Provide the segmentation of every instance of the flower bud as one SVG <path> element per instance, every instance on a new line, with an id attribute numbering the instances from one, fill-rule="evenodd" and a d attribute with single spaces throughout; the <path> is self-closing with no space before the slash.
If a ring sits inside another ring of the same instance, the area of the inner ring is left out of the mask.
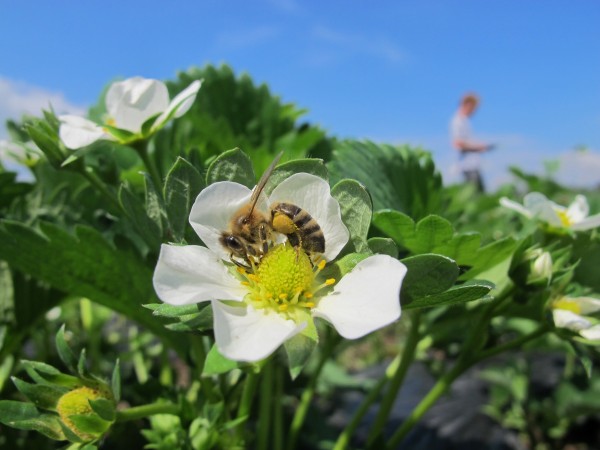
<path id="1" fill-rule="evenodd" d="M 94 410 L 90 404 L 90 400 L 94 400 L 103 399 L 112 400 L 109 395 L 105 395 L 101 390 L 83 386 L 70 391 L 60 397 L 56 406 L 57 411 L 63 424 L 76 435 L 84 441 L 90 441 L 103 435 L 106 430 L 110 427 L 111 423 L 101 418 Z M 86 419 L 80 420 L 81 416 Z"/>

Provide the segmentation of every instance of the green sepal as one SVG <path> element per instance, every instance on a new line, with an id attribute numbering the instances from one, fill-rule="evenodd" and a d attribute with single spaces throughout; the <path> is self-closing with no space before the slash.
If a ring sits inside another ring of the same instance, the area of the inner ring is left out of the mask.
<path id="1" fill-rule="evenodd" d="M 285 162 L 277 166 L 273 171 L 266 185 L 264 190 L 267 195 L 271 193 L 273 189 L 283 181 L 296 173 L 308 173 L 319 177 L 327 181 L 328 179 L 328 172 L 323 160 L 314 158 L 304 158 Z"/>
<path id="2" fill-rule="evenodd" d="M 45 155 L 50 163 L 54 168 L 59 169 L 67 155 L 60 146 L 57 131 L 51 127 L 48 123 L 38 119 L 33 119 L 24 125 L 25 130 L 32 140 Z"/>
<path id="3" fill-rule="evenodd" d="M 77 366 L 77 373 L 78 373 L 80 377 L 84 378 L 88 377 L 89 374 L 86 367 L 86 352 L 85 348 L 83 348 L 80 353 Z"/>
<path id="4" fill-rule="evenodd" d="M 180 242 L 184 239 L 185 231 L 188 221 L 189 214 L 195 198 L 204 187 L 204 182 L 199 172 L 189 162 L 179 156 L 178 158 L 167 174 L 164 187 L 164 196 L 167 214 L 170 226 L 170 238 L 175 242 Z"/>
<path id="5" fill-rule="evenodd" d="M 92 436 L 98 437 L 105 433 L 108 429 L 110 427 L 111 423 L 104 420 L 97 415 L 93 414 L 89 414 L 81 415 L 76 414 L 68 416 L 68 417 L 73 423 L 76 428 L 80 431 L 84 433 L 94 435 Z"/>
<path id="6" fill-rule="evenodd" d="M 235 361 L 229 359 L 222 355 L 215 344 L 212 347 L 207 355 L 203 371 L 203 375 L 209 376 L 210 375 L 217 375 L 221 374 L 226 373 L 234 369 L 239 367 L 239 364 Z"/>
<path id="7" fill-rule="evenodd" d="M 149 136 L 151 134 L 153 126 L 158 118 L 161 114 L 160 112 L 151 116 L 147 119 L 144 122 L 141 127 L 141 135 L 145 138 Z"/>
<path id="8" fill-rule="evenodd" d="M 196 312 L 190 314 L 177 317 L 178 322 L 165 325 L 165 327 L 174 331 L 204 331 L 213 329 L 213 312 L 211 304 L 208 301 L 202 304 L 198 304 Z"/>
<path id="9" fill-rule="evenodd" d="M 402 305 L 407 305 L 418 298 L 441 293 L 453 286 L 459 274 L 459 268 L 453 260 L 445 256 L 434 254 L 424 254 L 402 259 L 401 262 L 406 266 L 408 270 L 402 284 L 401 293 Z"/>
<path id="10" fill-rule="evenodd" d="M 121 360 L 117 359 L 112 373 L 111 380 L 111 388 L 112 394 L 115 400 L 115 402 L 119 402 L 121 398 L 121 384 L 120 365 L 120 361 Z"/>
<path id="11" fill-rule="evenodd" d="M 56 386 L 34 384 L 28 383 L 15 377 L 12 377 L 12 381 L 17 389 L 38 408 L 54 411 L 56 409 L 56 405 L 61 396 L 69 391 L 69 389 Z"/>
<path id="12" fill-rule="evenodd" d="M 370 253 L 370 249 L 367 244 L 367 237 L 372 216 L 372 202 L 369 194 L 364 187 L 358 181 L 347 179 L 339 181 L 332 189 L 331 194 L 337 200 L 340 206 L 342 219 L 350 233 L 350 242 L 355 252 L 362 253 Z"/>
<path id="13" fill-rule="evenodd" d="M 208 306 L 208 301 L 203 304 L 177 305 L 172 305 L 164 303 L 150 304 L 142 305 L 146 308 L 152 310 L 152 314 L 159 317 L 177 318 L 189 315 L 194 314 L 204 308 L 201 307 Z"/>
<path id="14" fill-rule="evenodd" d="M 239 183 L 250 188 L 254 187 L 256 183 L 256 178 L 254 172 L 252 163 L 249 157 L 239 147 L 226 151 L 216 157 L 207 169 L 206 182 L 207 186 L 219 181 L 230 181 Z"/>
<path id="15" fill-rule="evenodd" d="M 103 398 L 96 399 L 91 399 L 88 401 L 93 411 L 102 419 L 109 422 L 114 422 L 116 415 L 116 410 L 115 403 L 109 399 Z"/>
<path id="16" fill-rule="evenodd" d="M 59 420 L 59 423 L 63 433 L 64 433 L 66 439 L 71 442 L 76 443 L 84 443 L 84 440 L 75 433 L 61 420 Z"/>
<path id="17" fill-rule="evenodd" d="M 65 365 L 72 373 L 76 373 L 78 363 L 76 358 L 74 354 L 66 342 L 64 334 L 65 330 L 65 325 L 63 324 L 57 333 L 55 339 L 57 351 L 60 359 Z"/>
<path id="18" fill-rule="evenodd" d="M 305 317 L 297 317 L 296 320 L 301 321 L 306 321 L 307 325 L 300 333 L 285 341 L 284 346 L 288 359 L 290 376 L 292 380 L 296 379 L 303 369 L 306 363 L 309 359 L 318 343 L 318 333 L 314 321 L 311 316 L 307 311 L 301 311 Z"/>
<path id="19" fill-rule="evenodd" d="M 59 370 L 48 364 L 36 361 L 21 360 L 20 363 L 32 380 L 39 384 L 65 387 L 68 390 L 81 386 L 81 381 L 77 377 L 60 372 Z"/>
<path id="20" fill-rule="evenodd" d="M 32 430 L 40 433 L 53 440 L 65 440 L 66 438 L 62 430 L 61 424 L 57 416 L 53 414 L 47 414 L 41 413 L 33 404 L 29 403 L 7 400 L 0 400 L 0 423 L 13 428 L 24 430 Z"/>
<path id="21" fill-rule="evenodd" d="M 377 254 L 383 254 L 388 255 L 394 258 L 398 258 L 399 251 L 397 246 L 391 238 L 373 237 L 368 239 L 367 243 L 372 253 Z"/>
<path id="22" fill-rule="evenodd" d="M 470 280 L 461 285 L 455 286 L 443 292 L 418 298 L 405 305 L 403 301 L 403 309 L 412 309 L 430 307 L 448 306 L 460 304 L 481 299 L 489 300 L 492 298 L 487 295 L 495 287 L 493 283 L 483 280 Z"/>
<path id="23" fill-rule="evenodd" d="M 129 143 L 135 141 L 140 137 L 136 134 L 128 130 L 122 129 L 106 124 L 102 124 L 102 128 L 103 128 L 107 131 L 121 143 Z"/>

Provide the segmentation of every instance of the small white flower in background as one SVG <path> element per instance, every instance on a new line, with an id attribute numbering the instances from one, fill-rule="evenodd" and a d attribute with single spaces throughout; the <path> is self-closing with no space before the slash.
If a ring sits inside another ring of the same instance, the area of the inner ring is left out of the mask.
<path id="1" fill-rule="evenodd" d="M 356 339 L 393 322 L 399 318 L 401 313 L 399 293 L 407 268 L 397 260 L 386 255 L 373 255 L 361 261 L 339 281 L 332 279 L 322 280 L 319 275 L 326 263 L 337 256 L 349 239 L 349 233 L 342 221 L 339 204 L 331 195 L 328 183 L 320 178 L 306 173 L 298 173 L 283 181 L 268 197 L 263 193 L 256 207 L 267 215 L 269 204 L 279 201 L 293 203 L 308 212 L 319 224 L 324 234 L 326 249 L 322 260 L 314 266 L 304 252 L 284 243 L 275 244 L 262 259 L 253 273 L 230 263 L 230 254 L 219 243 L 221 232 L 228 229 L 230 220 L 239 208 L 249 201 L 252 191 L 243 185 L 232 182 L 218 182 L 209 186 L 198 195 L 190 215 L 190 223 L 208 248 L 190 245 L 186 246 L 162 245 L 153 280 L 155 289 L 161 301 L 174 305 L 184 305 L 212 300 L 216 344 L 222 354 L 233 360 L 254 362 L 266 358 L 287 340 L 300 333 L 317 317 L 328 320 L 344 338 Z"/>
<path id="2" fill-rule="evenodd" d="M 572 203 L 567 207 L 562 206 L 555 203 L 550 200 L 543 194 L 536 192 L 532 192 L 524 196 L 523 205 L 503 197 L 500 200 L 501 205 L 518 212 L 530 219 L 536 219 L 558 228 L 563 228 L 578 231 L 588 230 L 600 226 L 600 214 L 589 216 L 589 206 L 586 198 L 582 195 L 577 195 Z"/>
<path id="3" fill-rule="evenodd" d="M 59 136 L 67 148 L 76 149 L 86 146 L 100 139 L 112 140 L 127 143 L 149 136 L 164 126 L 169 119 L 179 117 L 189 110 L 196 97 L 201 85 L 201 81 L 196 80 L 170 101 L 166 85 L 161 81 L 139 77 L 135 77 L 114 83 L 110 87 L 105 98 L 107 117 L 104 124 L 98 124 L 82 117 L 71 115 L 65 115 L 59 116 L 60 124 Z M 153 120 L 147 131 L 143 132 L 142 127 L 148 120 Z M 116 132 L 112 129 L 126 130 L 127 137 L 123 137 L 123 133 Z"/>
<path id="4" fill-rule="evenodd" d="M 573 331 L 579 334 L 584 338 L 591 341 L 600 341 L 600 323 L 589 316 L 591 314 L 600 311 L 600 300 L 589 297 L 568 297 L 564 296 L 553 302 L 551 306 L 553 318 L 555 326 Z"/>

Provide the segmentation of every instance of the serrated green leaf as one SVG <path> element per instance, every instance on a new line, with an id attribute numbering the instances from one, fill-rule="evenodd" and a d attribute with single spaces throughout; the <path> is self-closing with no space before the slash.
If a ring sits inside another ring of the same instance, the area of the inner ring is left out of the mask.
<path id="1" fill-rule="evenodd" d="M 415 250 L 412 250 L 417 254 L 433 252 L 438 247 L 443 245 L 452 238 L 454 231 L 451 223 L 442 217 L 433 215 L 429 215 L 417 223 L 415 231 Z"/>
<path id="2" fill-rule="evenodd" d="M 459 274 L 459 269 L 455 262 L 451 259 L 441 255 L 431 254 L 424 254 L 402 259 L 401 262 L 405 264 L 408 270 L 402 284 L 401 294 L 402 304 L 404 306 L 419 298 L 443 292 L 453 286 Z"/>
<path id="3" fill-rule="evenodd" d="M 415 238 L 415 223 L 412 218 L 405 214 L 398 211 L 390 210 L 381 210 L 375 212 L 373 218 L 373 224 L 379 229 L 396 242 L 400 246 L 409 250 L 415 246 L 414 242 Z"/>
<path id="4" fill-rule="evenodd" d="M 89 227 L 77 226 L 73 235 L 52 224 L 41 222 L 40 226 L 43 234 L 24 224 L 3 220 L 0 224 L 0 255 L 13 267 L 71 295 L 85 297 L 114 310 L 141 324 L 158 336 L 168 339 L 171 345 L 183 355 L 186 350 L 182 338 L 164 328 L 159 320 L 146 310 L 140 304 L 158 302 L 152 286 L 152 271 L 138 258 L 109 244 L 99 232 Z"/>
<path id="5" fill-rule="evenodd" d="M 404 309 L 410 309 L 456 305 L 484 298 L 489 294 L 490 290 L 494 287 L 493 283 L 480 280 L 472 280 L 462 285 L 456 286 L 444 292 L 417 298 L 406 305 L 402 304 Z"/>
<path id="6" fill-rule="evenodd" d="M 320 273 L 321 278 L 326 279 L 333 278 L 338 281 L 347 273 L 351 271 L 359 262 L 365 259 L 370 255 L 367 254 L 351 253 L 330 264 L 326 265 L 324 269 Z"/>
<path id="7" fill-rule="evenodd" d="M 385 254 L 390 256 L 394 258 L 398 258 L 399 252 L 398 248 L 392 239 L 388 238 L 378 237 L 374 237 L 368 239 L 367 243 L 372 253 L 377 254 Z"/>
<path id="8" fill-rule="evenodd" d="M 148 216 L 142 200 L 133 193 L 127 184 L 122 184 L 118 193 L 119 200 L 127 216 L 144 241 L 151 249 L 155 251 L 159 248 L 162 241 L 162 234 L 161 230 L 155 221 Z"/>
<path id="9" fill-rule="evenodd" d="M 345 179 L 337 183 L 332 189 L 331 194 L 337 200 L 340 205 L 343 223 L 347 226 L 350 233 L 350 241 L 354 248 L 353 250 L 358 253 L 370 253 L 370 249 L 367 244 L 367 237 L 372 216 L 372 203 L 369 194 L 361 184 L 354 180 Z"/>
<path id="10" fill-rule="evenodd" d="M 68 345 L 65 338 L 65 325 L 63 324 L 56 334 L 55 342 L 57 351 L 59 356 L 61 360 L 65 365 L 72 373 L 76 373 L 77 364 L 77 360 L 74 354 Z"/>
<path id="11" fill-rule="evenodd" d="M 173 241 L 178 242 L 182 241 L 184 237 L 190 210 L 196 197 L 204 187 L 203 179 L 198 171 L 187 161 L 183 158 L 179 157 L 168 173 L 166 179 L 164 189 L 164 195 L 170 227 L 170 233 Z"/>
<path id="12" fill-rule="evenodd" d="M 273 171 L 264 189 L 265 193 L 269 195 L 275 187 L 295 173 L 309 173 L 328 181 L 328 171 L 322 159 L 311 159 L 307 158 L 288 161 L 277 166 Z"/>
<path id="13" fill-rule="evenodd" d="M 57 415 L 44 414 L 40 413 L 33 405 L 29 403 L 6 400 L 0 400 L 0 423 L 15 428 L 25 430 L 33 430 L 41 433 L 53 440 L 65 440 L 65 436 L 61 429 Z"/>
<path id="14" fill-rule="evenodd" d="M 12 380 L 18 390 L 24 395 L 38 408 L 50 410 L 55 410 L 57 402 L 65 393 L 69 391 L 67 388 L 62 388 L 55 386 L 31 384 L 17 378 L 13 376 Z"/>
<path id="15" fill-rule="evenodd" d="M 221 374 L 226 373 L 238 367 L 238 363 L 234 361 L 227 358 L 220 353 L 216 345 L 213 345 L 207 356 L 204 367 L 203 371 L 203 375 L 217 375 Z"/>
<path id="16" fill-rule="evenodd" d="M 222 153 L 211 163 L 207 170 L 206 183 L 207 186 L 218 181 L 231 181 L 239 183 L 253 189 L 256 182 L 256 178 L 254 172 L 251 160 L 241 149 L 236 148 Z"/>
<path id="17" fill-rule="evenodd" d="M 113 401 L 103 398 L 99 398 L 94 400 L 90 398 L 89 403 L 93 411 L 102 419 L 109 422 L 114 422 L 116 415 L 116 411 L 115 404 Z"/>

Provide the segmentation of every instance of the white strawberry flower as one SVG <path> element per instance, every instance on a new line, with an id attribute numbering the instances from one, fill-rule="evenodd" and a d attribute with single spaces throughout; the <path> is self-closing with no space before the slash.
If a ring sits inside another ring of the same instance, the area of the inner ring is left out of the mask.
<path id="1" fill-rule="evenodd" d="M 80 116 L 68 115 L 59 116 L 60 124 L 59 135 L 65 146 L 71 149 L 77 149 L 88 145 L 100 139 L 117 141 L 123 143 L 128 143 L 148 137 L 164 126 L 170 119 L 180 117 L 188 111 L 195 99 L 201 85 L 201 81 L 196 80 L 170 101 L 166 85 L 159 80 L 134 77 L 114 83 L 110 87 L 105 98 L 107 117 L 104 124 L 98 124 Z M 144 124 L 147 129 L 141 129 Z"/>
<path id="2" fill-rule="evenodd" d="M 556 327 L 568 329 L 577 333 L 587 340 L 600 342 L 600 323 L 596 320 L 589 316 L 600 311 L 600 300 L 590 297 L 571 297 L 563 296 L 551 304 L 553 319 Z"/>
<path id="3" fill-rule="evenodd" d="M 287 340 L 313 325 L 313 318 L 318 317 L 331 323 L 341 336 L 350 339 L 359 338 L 397 320 L 401 313 L 399 295 L 402 281 L 407 269 L 401 262 L 387 255 L 374 255 L 363 260 L 339 280 L 321 278 L 320 274 L 327 261 L 332 261 L 349 240 L 349 233 L 342 221 L 339 204 L 331 195 L 328 183 L 319 177 L 304 173 L 298 173 L 285 180 L 268 196 L 262 194 L 256 208 L 268 215 L 268 205 L 283 201 L 294 204 L 308 212 L 319 224 L 325 236 L 325 251 L 320 262 L 313 265 L 307 255 L 286 243 L 275 244 L 262 259 L 256 269 L 251 272 L 235 266 L 230 262 L 230 255 L 219 242 L 221 232 L 228 229 L 230 219 L 238 209 L 249 201 L 252 191 L 243 185 L 232 182 L 218 182 L 201 191 L 194 204 L 190 216 L 190 224 L 208 247 L 163 245 L 160 254 L 153 280 L 155 290 L 162 301 L 175 306 L 211 301 L 214 315 L 214 330 L 217 347 L 223 355 L 233 360 L 254 362 L 266 358 Z"/>
<path id="4" fill-rule="evenodd" d="M 572 203 L 567 207 L 561 206 L 550 200 L 544 195 L 538 192 L 532 192 L 524 196 L 523 205 L 503 197 L 500 200 L 501 205 L 518 212 L 526 217 L 530 219 L 539 220 L 557 228 L 563 228 L 575 231 L 579 231 L 588 230 L 600 226 L 600 213 L 589 217 L 589 206 L 586 198 L 582 195 L 577 195 Z"/>

